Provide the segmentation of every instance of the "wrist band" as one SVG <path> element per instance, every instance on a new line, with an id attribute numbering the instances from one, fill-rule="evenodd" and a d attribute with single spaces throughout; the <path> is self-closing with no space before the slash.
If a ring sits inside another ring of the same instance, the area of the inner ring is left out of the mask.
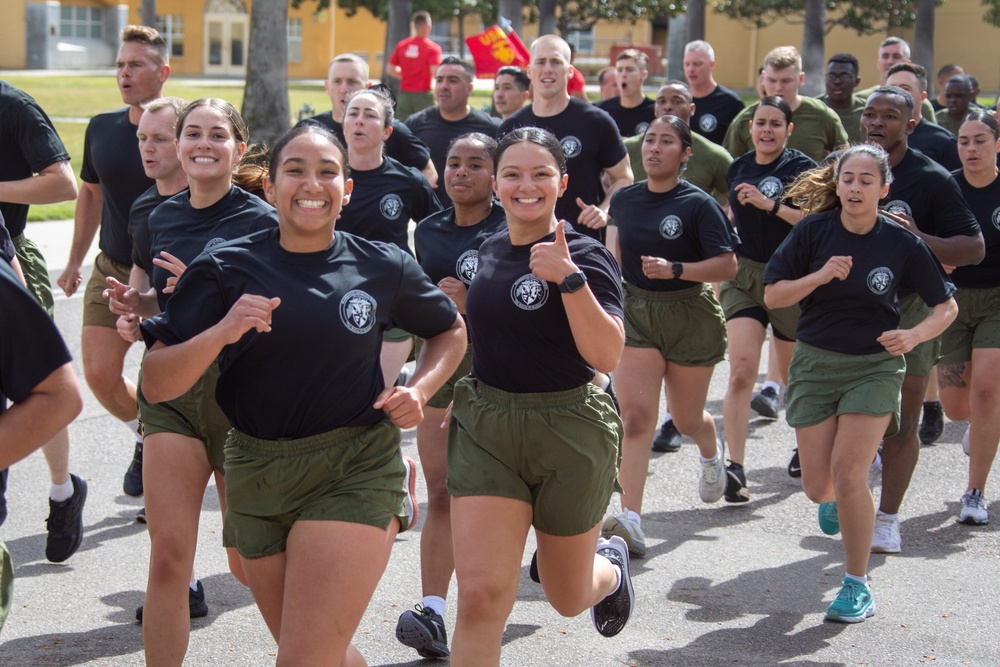
<path id="1" fill-rule="evenodd" d="M 780 199 L 776 201 L 771 211 L 770 212 L 771 215 L 777 215 L 781 205 Z"/>

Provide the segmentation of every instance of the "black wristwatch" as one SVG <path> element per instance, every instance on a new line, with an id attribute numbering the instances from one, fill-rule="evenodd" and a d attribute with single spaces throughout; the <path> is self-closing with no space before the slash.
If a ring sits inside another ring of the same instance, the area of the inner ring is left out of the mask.
<path id="1" fill-rule="evenodd" d="M 683 272 L 683 263 L 675 261 L 672 264 L 673 279 L 678 279 L 682 276 Z"/>
<path id="2" fill-rule="evenodd" d="M 578 271 L 569 275 L 558 285 L 560 292 L 565 293 L 572 293 L 577 291 L 584 287 L 587 282 L 587 277 L 582 271 Z"/>

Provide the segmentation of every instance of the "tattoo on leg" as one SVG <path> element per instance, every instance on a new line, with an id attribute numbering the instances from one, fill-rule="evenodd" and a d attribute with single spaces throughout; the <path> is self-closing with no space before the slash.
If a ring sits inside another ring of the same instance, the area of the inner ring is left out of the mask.
<path id="1" fill-rule="evenodd" d="M 941 388 L 949 387 L 962 388 L 967 388 L 967 384 L 963 378 L 966 367 L 966 362 L 944 363 L 938 365 L 938 381 Z"/>

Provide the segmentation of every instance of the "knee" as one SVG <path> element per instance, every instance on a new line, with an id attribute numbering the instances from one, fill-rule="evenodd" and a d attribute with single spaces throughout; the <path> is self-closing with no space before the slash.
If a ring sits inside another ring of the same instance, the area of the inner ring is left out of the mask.
<path id="1" fill-rule="evenodd" d="M 173 581 L 182 579 L 188 583 L 192 572 L 194 552 L 193 548 L 186 546 L 184 540 L 161 535 L 151 539 L 149 576 L 151 580 L 164 581 Z"/>
<path id="2" fill-rule="evenodd" d="M 499 582 L 483 578 L 474 580 L 459 581 L 458 592 L 458 608 L 459 614 L 464 620 L 475 623 L 497 621 L 502 623 L 506 620 L 507 614 L 504 610 L 509 611 L 502 601 L 506 592 Z"/>
<path id="3" fill-rule="evenodd" d="M 817 480 L 808 480 L 804 474 L 802 480 L 802 487 L 805 494 L 810 501 L 817 503 L 829 502 L 832 495 L 832 486 L 829 479 Z"/>
<path id="4" fill-rule="evenodd" d="M 990 408 L 997 405 L 1000 394 L 1000 389 L 994 381 L 989 383 L 974 384 L 971 391 L 970 401 L 974 403 L 978 406 Z M 956 419 L 967 419 L 970 417 L 966 416 Z"/>
<path id="5" fill-rule="evenodd" d="M 580 588 L 580 590 L 546 591 L 546 596 L 553 609 L 562 616 L 568 618 L 575 617 L 590 607 L 590 593 Z"/>
<path id="6" fill-rule="evenodd" d="M 104 396 L 112 393 L 121 380 L 121 374 L 112 367 L 97 361 L 91 360 L 91 362 L 84 365 L 84 375 L 89 388 L 96 394 L 100 396 Z"/>
<path id="7" fill-rule="evenodd" d="M 622 417 L 625 433 L 630 435 L 642 432 L 656 426 L 656 414 L 645 407 L 637 406 L 628 406 L 622 405 Z"/>
<path id="8" fill-rule="evenodd" d="M 451 496 L 447 489 L 446 478 L 439 479 L 426 479 L 427 487 L 427 502 L 428 508 L 436 512 L 450 513 L 451 501 Z"/>
<path id="9" fill-rule="evenodd" d="M 942 389 L 940 393 L 940 402 L 945 413 L 948 418 L 953 421 L 964 421 L 970 419 L 970 397 L 968 393 L 964 391 Z"/>
<path id="10" fill-rule="evenodd" d="M 710 418 L 706 419 L 707 415 L 704 411 L 687 414 L 678 414 L 672 413 L 672 417 L 675 425 L 679 432 L 685 435 L 691 436 L 702 430 L 709 423 Z"/>
<path id="11" fill-rule="evenodd" d="M 752 390 L 756 380 L 757 372 L 757 368 L 751 368 L 748 364 L 740 363 L 731 364 L 729 382 L 729 391 L 734 392 L 742 392 Z"/>
<path id="12" fill-rule="evenodd" d="M 232 547 L 227 547 L 226 549 L 229 568 L 234 577 L 244 586 L 249 586 L 248 581 L 244 570 L 242 561 L 236 549 Z"/>

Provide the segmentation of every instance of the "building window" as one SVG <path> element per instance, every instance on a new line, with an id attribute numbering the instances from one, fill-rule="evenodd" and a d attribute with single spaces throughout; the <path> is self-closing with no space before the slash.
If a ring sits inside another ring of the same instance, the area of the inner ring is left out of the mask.
<path id="1" fill-rule="evenodd" d="M 287 21 L 287 32 L 288 58 L 290 62 L 301 62 L 303 57 L 303 22 L 301 18 L 289 18 Z"/>
<path id="2" fill-rule="evenodd" d="M 183 15 L 173 15 L 157 16 L 156 23 L 156 28 L 167 42 L 168 52 L 171 57 L 184 57 L 184 36 Z"/>
<path id="3" fill-rule="evenodd" d="M 78 6 L 60 6 L 60 37 L 73 38 L 98 39 L 103 38 L 103 21 L 104 17 L 102 8 Z"/>
<path id="4" fill-rule="evenodd" d="M 584 30 L 572 30 L 567 32 L 565 36 L 565 40 L 574 47 L 577 53 L 592 53 L 594 49 L 594 27 Z"/>

